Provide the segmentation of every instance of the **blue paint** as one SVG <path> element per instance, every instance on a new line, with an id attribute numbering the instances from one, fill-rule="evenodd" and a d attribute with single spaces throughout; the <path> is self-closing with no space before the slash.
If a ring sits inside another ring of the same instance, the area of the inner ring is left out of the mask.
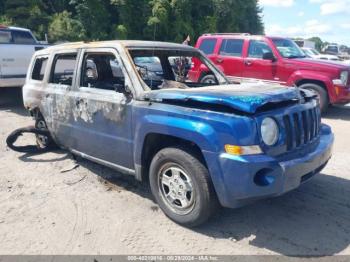
<path id="1" fill-rule="evenodd" d="M 183 90 L 177 89 L 159 90 L 148 93 L 146 97 L 152 101 L 160 102 L 165 100 L 170 101 L 192 101 L 225 106 L 247 113 L 251 114 L 255 113 L 258 108 L 270 103 L 276 103 L 284 101 L 293 100 L 298 101 L 300 97 L 299 89 L 295 88 L 282 88 L 279 86 L 271 86 L 267 88 L 266 85 L 258 85 L 254 84 L 243 88 L 241 86 L 231 85 L 216 87 L 192 88 Z"/>
<path id="2" fill-rule="evenodd" d="M 134 147 L 134 160 L 136 166 L 142 166 L 142 150 L 143 144 L 148 134 L 158 134 L 167 135 L 183 139 L 194 143 L 201 149 L 210 173 L 212 181 L 221 204 L 226 207 L 236 207 L 244 205 L 258 199 L 280 195 L 299 186 L 304 176 L 322 168 L 330 158 L 333 141 L 333 135 L 328 127 L 323 124 L 321 130 L 313 140 L 299 147 L 287 152 L 286 145 L 286 132 L 283 123 L 283 116 L 297 114 L 303 111 L 314 110 L 319 118 L 320 113 L 313 98 L 314 94 L 306 91 L 304 95 L 311 100 L 305 103 L 297 103 L 291 106 L 280 107 L 266 112 L 255 113 L 259 107 L 271 102 L 280 102 L 299 99 L 301 95 L 297 89 L 276 88 L 246 89 L 230 86 L 230 87 L 177 90 L 173 89 L 153 91 L 146 94 L 147 101 L 136 101 L 133 105 L 134 130 L 135 134 Z M 268 116 L 275 118 L 279 125 L 281 134 L 278 143 L 272 147 L 265 146 L 261 140 L 260 129 L 261 121 Z M 252 145 L 260 145 L 264 153 L 259 155 L 243 156 L 235 156 L 224 153 L 224 144 L 247 146 Z M 227 113 L 217 112 L 215 110 L 191 108 L 185 107 L 188 101 L 204 102 L 211 105 L 224 105 L 248 114 Z M 265 186 L 258 185 L 254 180 L 257 173 L 264 169 L 271 170 L 262 182 Z M 173 104 L 168 101 L 183 101 L 183 104 Z"/>

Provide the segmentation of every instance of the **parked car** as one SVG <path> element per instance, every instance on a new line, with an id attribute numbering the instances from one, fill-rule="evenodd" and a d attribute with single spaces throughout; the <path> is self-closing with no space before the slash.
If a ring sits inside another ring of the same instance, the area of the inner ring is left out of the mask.
<path id="1" fill-rule="evenodd" d="M 350 102 L 350 81 L 349 77 L 350 67 L 343 64 L 326 61 L 315 60 L 306 58 L 305 55 L 295 43 L 289 39 L 278 37 L 252 36 L 248 34 L 207 34 L 200 37 L 197 42 L 196 47 L 203 51 L 232 81 L 244 81 L 254 79 L 283 84 L 289 86 L 295 85 L 299 87 L 315 91 L 319 97 L 322 111 L 326 111 L 329 104 L 344 104 Z M 194 65 L 189 74 L 190 78 L 195 81 L 208 82 L 213 81 L 213 76 L 209 74 L 207 69 L 199 63 L 194 62 Z"/>
<path id="2" fill-rule="evenodd" d="M 168 43 L 133 41 L 111 41 L 95 43 L 75 43 L 55 46 L 36 52 L 31 63 L 23 91 L 24 105 L 35 118 L 35 127 L 49 131 L 51 136 L 37 136 L 37 143 L 42 148 L 54 143 L 77 155 L 149 182 L 153 196 L 166 215 L 179 224 L 193 226 L 204 222 L 214 213 L 219 203 L 225 207 L 238 207 L 257 200 L 280 195 L 296 188 L 321 171 L 331 157 L 333 137 L 330 127 L 321 123 L 320 111 L 316 95 L 308 90 L 293 88 L 286 89 L 279 85 L 259 83 L 243 84 L 231 84 L 221 71 L 198 50 L 188 46 Z M 213 77 L 215 83 L 207 84 L 178 77 L 170 61 L 186 59 L 199 61 Z M 136 63 L 139 57 L 157 57 L 162 67 L 163 80 L 150 79 L 139 72 Z M 88 71 L 92 62 L 96 65 L 96 72 Z M 122 75 L 113 73 L 113 66 L 119 68 Z"/>
<path id="3" fill-rule="evenodd" d="M 142 57 L 136 57 L 134 61 L 135 65 L 137 66 L 140 73 L 143 74 L 149 78 L 149 80 L 162 80 L 163 78 L 163 74 L 162 67 L 160 63 L 160 60 L 156 57 L 144 57 L 140 56 Z"/>
<path id="4" fill-rule="evenodd" d="M 301 48 L 304 53 L 306 56 L 306 57 L 315 59 L 328 60 L 341 62 L 342 61 L 339 57 L 335 55 L 331 55 L 323 54 L 320 53 L 316 50 L 312 48 Z"/>
<path id="5" fill-rule="evenodd" d="M 339 45 L 335 44 L 330 44 L 326 46 L 323 51 L 326 54 L 334 55 L 338 56 L 340 54 L 340 50 Z"/>
<path id="6" fill-rule="evenodd" d="M 15 27 L 9 27 L 0 25 L 0 87 L 16 87 L 23 86 L 25 82 L 26 74 L 30 61 L 34 52 L 44 48 L 48 45 L 38 42 L 34 35 L 27 29 Z"/>

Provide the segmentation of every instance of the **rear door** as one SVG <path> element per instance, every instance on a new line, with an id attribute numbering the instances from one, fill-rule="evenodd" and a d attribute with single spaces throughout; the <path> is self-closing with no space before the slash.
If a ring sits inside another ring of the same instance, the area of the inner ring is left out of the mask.
<path id="1" fill-rule="evenodd" d="M 277 65 L 276 61 L 269 60 L 263 59 L 265 53 L 272 52 L 272 50 L 268 44 L 268 43 L 263 40 L 250 40 L 248 48 L 247 55 L 244 60 L 243 75 L 244 78 L 249 78 L 265 80 L 272 81 L 279 81 L 276 75 L 277 73 Z"/>
<path id="2" fill-rule="evenodd" d="M 224 73 L 229 77 L 233 78 L 235 81 L 238 76 L 238 78 L 242 76 L 243 64 L 243 56 L 242 58 L 244 41 L 243 39 L 222 39 L 218 53 L 218 54 L 214 62 L 217 66 L 221 67 Z"/>

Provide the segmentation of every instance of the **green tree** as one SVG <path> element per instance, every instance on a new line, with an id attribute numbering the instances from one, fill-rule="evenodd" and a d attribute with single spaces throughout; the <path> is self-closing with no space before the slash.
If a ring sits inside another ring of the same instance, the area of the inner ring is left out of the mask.
<path id="1" fill-rule="evenodd" d="M 111 29 L 110 24 L 110 14 L 108 10 L 109 1 L 105 0 L 71 0 L 70 4 L 74 6 L 75 8 L 77 18 L 83 26 L 86 33 L 86 37 L 90 40 L 102 40 L 107 39 Z"/>
<path id="2" fill-rule="evenodd" d="M 125 0 L 111 0 L 111 2 L 116 8 L 114 17 L 117 17 L 117 20 L 113 22 L 117 24 L 113 27 L 117 28 L 115 37 L 118 39 L 126 39 L 124 38 L 133 39 L 144 39 L 148 32 L 147 24 L 148 16 L 151 12 L 151 7 L 148 0 L 135 0 L 131 1 Z"/>
<path id="3" fill-rule="evenodd" d="M 61 13 L 54 14 L 52 22 L 50 23 L 49 30 L 49 38 L 50 42 L 63 41 L 75 41 L 85 39 L 85 32 L 83 27 L 81 23 L 77 20 L 72 18 L 72 14 L 66 11 L 64 11 Z"/>
<path id="4" fill-rule="evenodd" d="M 14 23 L 14 25 L 28 28 L 32 29 L 36 36 L 42 39 L 47 31 L 47 26 L 50 20 L 49 16 L 46 12 L 44 3 L 40 0 L 5 0 L 4 4 L 5 12 L 7 18 Z"/>
<path id="5" fill-rule="evenodd" d="M 193 43 L 200 34 L 211 32 L 247 32 L 260 35 L 264 31 L 261 19 L 261 10 L 257 0 L 203 0 L 199 1 L 191 0 L 0 0 L 0 22 L 14 25 L 29 28 L 40 38 L 44 37 L 45 33 L 49 34 L 51 41 L 66 40 L 70 41 L 84 39 L 88 40 L 123 39 L 157 40 L 181 42 L 190 34 Z"/>
<path id="6" fill-rule="evenodd" d="M 323 47 L 323 42 L 320 37 L 312 37 L 307 40 L 309 40 L 315 43 L 315 46 L 318 51 L 321 51 Z"/>

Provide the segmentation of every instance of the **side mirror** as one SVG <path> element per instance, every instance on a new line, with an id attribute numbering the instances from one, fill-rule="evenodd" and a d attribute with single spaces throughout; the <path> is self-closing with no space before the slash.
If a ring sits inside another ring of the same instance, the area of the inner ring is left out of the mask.
<path id="1" fill-rule="evenodd" d="M 271 52 L 267 52 L 263 54 L 263 60 L 269 60 L 273 62 L 277 60 L 276 59 L 273 53 Z"/>

